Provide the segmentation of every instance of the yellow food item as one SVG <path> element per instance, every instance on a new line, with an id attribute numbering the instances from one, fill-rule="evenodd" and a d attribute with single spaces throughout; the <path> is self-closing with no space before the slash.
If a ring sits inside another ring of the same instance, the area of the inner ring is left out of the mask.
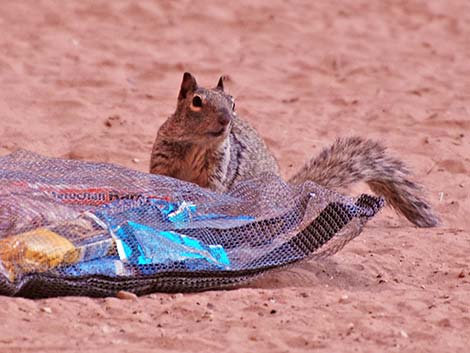
<path id="1" fill-rule="evenodd" d="M 35 272 L 44 272 L 60 265 L 65 264 L 71 264 L 77 262 L 81 252 L 67 239 L 54 232 L 44 228 L 40 228 L 32 231 L 8 237 L 0 240 L 0 260 L 5 274 L 11 281 L 15 280 L 18 275 Z"/>

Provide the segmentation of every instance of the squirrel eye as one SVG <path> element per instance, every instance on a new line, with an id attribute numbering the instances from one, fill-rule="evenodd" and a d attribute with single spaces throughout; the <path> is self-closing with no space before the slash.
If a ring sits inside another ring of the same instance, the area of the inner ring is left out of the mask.
<path id="1" fill-rule="evenodd" d="M 202 107 L 202 101 L 201 97 L 200 97 L 196 95 L 196 96 L 193 97 L 192 104 L 195 107 Z"/>
<path id="2" fill-rule="evenodd" d="M 235 111 L 235 102 L 232 102 L 232 110 Z"/>

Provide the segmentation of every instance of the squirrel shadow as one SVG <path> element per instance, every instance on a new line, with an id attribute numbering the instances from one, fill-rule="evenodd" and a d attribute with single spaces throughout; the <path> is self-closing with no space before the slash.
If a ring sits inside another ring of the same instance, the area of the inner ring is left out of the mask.
<path id="1" fill-rule="evenodd" d="M 377 278 L 374 274 L 367 271 L 363 265 L 359 264 L 349 265 L 345 263 L 339 263 L 333 259 L 329 258 L 320 260 L 310 260 L 304 261 L 290 267 L 269 272 L 256 279 L 249 283 L 246 287 L 260 289 L 275 289 L 292 287 L 303 288 L 322 287 L 320 286 L 345 290 L 349 290 L 369 288 L 372 291 L 384 289 L 383 285 L 377 287 Z"/>

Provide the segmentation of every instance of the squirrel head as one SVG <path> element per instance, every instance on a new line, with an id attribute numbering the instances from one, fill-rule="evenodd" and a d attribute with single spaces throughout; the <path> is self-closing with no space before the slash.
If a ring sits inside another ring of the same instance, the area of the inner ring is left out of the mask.
<path id="1" fill-rule="evenodd" d="M 236 116 L 234 99 L 231 95 L 224 93 L 224 76 L 220 77 L 218 83 L 214 88 L 210 89 L 199 87 L 194 76 L 190 73 L 185 71 L 178 96 L 176 113 L 171 117 L 172 134 L 178 134 L 178 140 L 194 143 L 204 143 L 219 142 L 224 140 L 230 131 L 233 118 Z"/>

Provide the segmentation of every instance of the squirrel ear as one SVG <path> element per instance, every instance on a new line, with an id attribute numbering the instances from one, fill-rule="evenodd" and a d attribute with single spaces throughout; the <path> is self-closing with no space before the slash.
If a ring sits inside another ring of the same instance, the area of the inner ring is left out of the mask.
<path id="1" fill-rule="evenodd" d="M 184 72 L 183 78 L 178 98 L 179 100 L 184 99 L 185 99 L 188 93 L 193 92 L 198 88 L 196 80 L 192 74 L 188 72 Z"/>
<path id="2" fill-rule="evenodd" d="M 216 89 L 222 91 L 223 93 L 224 89 L 224 85 L 223 82 L 225 77 L 223 76 L 222 75 L 219 79 L 218 83 L 216 87 Z"/>

